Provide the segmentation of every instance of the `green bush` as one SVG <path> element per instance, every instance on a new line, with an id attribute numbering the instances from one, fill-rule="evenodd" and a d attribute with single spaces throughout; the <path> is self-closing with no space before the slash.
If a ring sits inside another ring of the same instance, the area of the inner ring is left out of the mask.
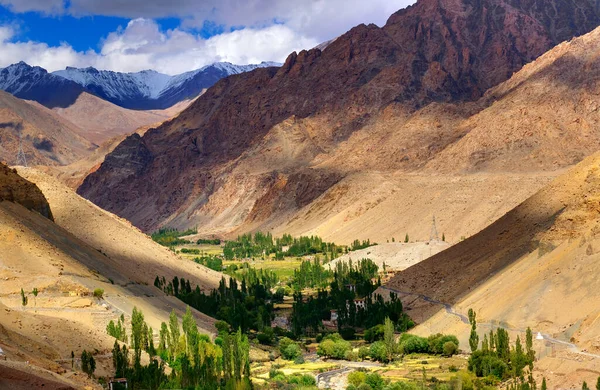
<path id="1" fill-rule="evenodd" d="M 371 374 L 367 374 L 365 379 L 365 383 L 369 385 L 371 389 L 376 390 L 383 390 L 385 383 L 382 377 L 377 373 L 369 373 Z"/>
<path id="2" fill-rule="evenodd" d="M 345 355 L 344 358 L 344 359 L 348 361 L 357 362 L 359 359 L 358 352 L 352 350 L 348 350 Z"/>
<path id="3" fill-rule="evenodd" d="M 369 348 L 365 346 L 361 346 L 358 351 L 358 356 L 360 360 L 364 360 L 370 356 L 370 350 Z"/>
<path id="4" fill-rule="evenodd" d="M 365 372 L 359 371 L 352 371 L 348 376 L 348 383 L 356 387 L 365 382 L 366 376 Z"/>
<path id="5" fill-rule="evenodd" d="M 370 345 L 370 353 L 371 359 L 378 361 L 384 362 L 387 361 L 388 353 L 387 347 L 383 341 L 377 341 Z"/>
<path id="6" fill-rule="evenodd" d="M 358 386 L 357 390 L 373 390 L 368 384 L 364 383 L 363 383 L 359 386 Z"/>
<path id="7" fill-rule="evenodd" d="M 444 343 L 443 348 L 443 355 L 446 356 L 451 356 L 457 353 L 458 351 L 458 345 L 451 341 L 448 341 Z"/>
<path id="8" fill-rule="evenodd" d="M 384 334 L 384 328 L 383 324 L 380 324 L 366 330 L 364 334 L 364 338 L 367 342 L 371 343 L 375 341 L 382 340 L 383 340 Z"/>
<path id="9" fill-rule="evenodd" d="M 438 354 L 436 355 L 442 354 L 449 355 L 444 352 L 444 346 L 447 342 L 451 342 L 455 344 L 457 351 L 458 349 L 459 342 L 456 336 L 450 335 L 437 334 L 432 336 L 428 337 L 429 351 L 430 354 Z"/>
<path id="10" fill-rule="evenodd" d="M 427 339 L 417 336 L 405 333 L 401 336 L 400 341 L 400 348 L 401 352 L 405 354 L 418 353 L 429 353 L 429 344 Z"/>
<path id="11" fill-rule="evenodd" d="M 104 290 L 100 288 L 96 288 L 93 292 L 93 296 L 100 299 L 103 298 Z"/>
<path id="12" fill-rule="evenodd" d="M 299 345 L 295 343 L 294 343 L 287 345 L 284 349 L 280 349 L 283 358 L 287 360 L 294 360 L 301 356 L 302 356 L 302 351 Z"/>

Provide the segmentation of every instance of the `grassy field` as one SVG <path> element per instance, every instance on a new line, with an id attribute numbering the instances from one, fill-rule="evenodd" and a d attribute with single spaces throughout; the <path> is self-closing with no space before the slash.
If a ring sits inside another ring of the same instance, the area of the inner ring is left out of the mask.
<path id="1" fill-rule="evenodd" d="M 275 272 L 281 280 L 290 278 L 293 274 L 295 269 L 299 267 L 303 259 L 295 258 L 285 258 L 282 260 L 255 260 L 247 262 L 251 267 L 258 269 L 263 269 Z M 241 267 L 244 262 L 237 260 L 230 261 L 223 261 L 224 266 L 235 265 Z"/>
<path id="2" fill-rule="evenodd" d="M 425 369 L 426 376 L 430 378 L 434 377 L 442 381 L 447 381 L 456 375 L 456 370 L 466 370 L 468 363 L 466 358 L 461 356 L 456 356 L 449 358 L 427 355 L 410 355 L 405 357 L 401 362 L 395 362 L 378 369 L 378 372 L 385 378 L 393 381 L 408 380 L 418 381 L 422 379 L 423 375 L 423 369 Z"/>

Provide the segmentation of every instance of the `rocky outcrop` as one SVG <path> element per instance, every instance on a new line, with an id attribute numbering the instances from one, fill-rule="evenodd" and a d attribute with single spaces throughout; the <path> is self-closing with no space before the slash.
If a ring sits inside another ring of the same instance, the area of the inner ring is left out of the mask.
<path id="1" fill-rule="evenodd" d="M 0 202 L 5 201 L 13 202 L 21 205 L 30 210 L 36 211 L 52 221 L 54 219 L 48 203 L 45 197 L 41 191 L 37 186 L 18 175 L 16 170 L 10 168 L 0 162 Z"/>
<path id="2" fill-rule="evenodd" d="M 256 176 L 255 183 L 274 183 L 269 178 L 283 176 L 288 182 L 256 190 L 244 212 L 252 221 L 268 219 L 265 210 L 277 214 L 302 207 L 302 203 L 276 201 L 278 196 L 287 197 L 307 178 L 299 174 L 332 157 L 327 177 L 339 178 L 322 182 L 332 185 L 348 173 L 364 168 L 364 164 L 351 154 L 337 154 L 358 132 L 384 117 L 406 118 L 419 109 L 433 102 L 456 103 L 474 101 L 491 87 L 507 79 L 515 72 L 562 40 L 587 32 L 600 23 L 600 13 L 591 1 L 421 0 L 417 4 L 393 14 L 385 26 L 359 25 L 329 44 L 325 50 L 313 49 L 290 54 L 282 68 L 265 68 L 221 80 L 174 120 L 146 133 L 141 139 L 148 156 L 140 162 L 137 149 L 116 150 L 98 170 L 90 175 L 79 189 L 79 193 L 102 207 L 128 219 L 141 228 L 151 230 L 178 216 L 195 226 L 199 214 L 210 218 L 212 211 L 207 208 L 211 198 L 237 175 Z M 427 127 L 428 132 L 414 130 L 409 137 L 399 137 L 399 149 L 372 169 L 414 169 L 425 165 L 432 156 L 465 134 L 436 125 Z M 290 118 L 307 126 L 306 139 L 301 141 L 281 131 L 279 144 L 272 147 L 266 142 L 277 126 Z M 367 160 L 390 142 L 390 137 L 374 141 L 366 136 L 357 146 L 365 147 Z M 140 163 L 135 175 L 114 174 L 134 162 Z M 312 143 L 309 156 L 285 151 Z M 275 165 L 266 166 L 266 157 L 278 154 L 285 157 L 273 160 Z M 324 193 L 320 182 L 316 193 Z M 398 155 L 417 156 L 408 160 Z"/>

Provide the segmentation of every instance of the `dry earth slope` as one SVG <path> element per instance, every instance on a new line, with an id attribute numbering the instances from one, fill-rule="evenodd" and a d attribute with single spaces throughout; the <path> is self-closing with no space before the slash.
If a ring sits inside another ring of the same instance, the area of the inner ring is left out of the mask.
<path id="1" fill-rule="evenodd" d="M 469 328 L 439 305 L 417 298 L 415 294 L 437 301 L 453 305 L 456 311 L 464 314 L 472 307 L 477 313 L 482 331 L 490 328 L 484 325 L 492 322 L 515 331 L 529 327 L 548 336 L 544 345 L 540 344 L 538 354 L 543 358 L 539 368 L 548 375 L 556 375 L 554 386 L 578 383 L 583 379 L 596 379 L 600 368 L 600 274 L 600 154 L 594 154 L 558 178 L 484 230 L 472 237 L 398 274 L 379 291 L 385 293 L 392 291 L 405 293 L 403 300 L 411 315 L 422 324 L 416 331 L 424 334 L 439 331 L 458 333 L 464 341 L 468 336 Z"/>
<path id="2" fill-rule="evenodd" d="M 85 156 L 95 148 L 93 144 L 80 135 L 81 129 L 44 106 L 33 106 L 24 101 L 0 90 L 0 161 L 15 163 L 19 146 L 19 135 L 22 134 L 23 142 L 23 149 L 28 159 L 27 164 L 32 165 L 62 165 L 71 163 Z"/>
<path id="3" fill-rule="evenodd" d="M 155 243 L 128 223 L 100 209 L 83 199 L 53 178 L 31 168 L 19 168 L 21 174 L 32 182 L 25 181 L 14 171 L 3 166 L 0 176 L 0 294 L 0 343 L 13 367 L 1 366 L 0 370 L 15 381 L 9 384 L 14 387 L 45 383 L 52 387 L 55 379 L 69 388 L 80 388 L 91 383 L 83 376 L 72 375 L 69 358 L 71 351 L 80 354 L 83 349 L 98 350 L 99 375 L 110 375 L 110 352 L 114 340 L 106 334 L 106 324 L 124 313 L 127 319 L 135 305 L 142 310 L 149 325 L 158 331 L 161 321 L 168 322 L 169 313 L 173 309 L 182 317 L 186 305 L 152 286 L 155 276 L 160 275 L 170 278 L 176 275 L 182 276 L 206 290 L 217 286 L 220 274 L 183 259 Z M 59 374 L 58 378 L 28 382 L 23 379 L 36 374 L 30 370 L 32 366 Z M 214 320 L 199 312 L 192 310 L 203 332 L 212 333 Z M 96 288 L 104 289 L 104 298 L 99 300 L 85 295 Z M 29 305 L 22 307 L 20 293 L 22 288 L 29 296 Z M 40 294 L 35 298 L 29 293 L 36 287 Z M 53 216 L 56 222 L 51 221 L 47 216 Z M 28 360 L 31 365 L 19 364 Z"/>

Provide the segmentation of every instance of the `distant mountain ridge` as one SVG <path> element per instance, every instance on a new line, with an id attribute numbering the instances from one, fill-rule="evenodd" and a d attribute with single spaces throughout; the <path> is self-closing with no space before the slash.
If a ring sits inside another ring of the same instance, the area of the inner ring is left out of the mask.
<path id="1" fill-rule="evenodd" d="M 0 88 L 22 99 L 34 100 L 50 108 L 61 107 L 65 108 L 72 104 L 82 92 L 88 92 L 124 108 L 142 110 L 168 108 L 184 100 L 195 98 L 205 89 L 210 87 L 222 78 L 264 67 L 277 67 L 281 65 L 270 61 L 249 65 L 236 65 L 225 62 L 215 63 L 196 70 L 172 76 L 149 70 L 133 73 L 125 73 L 101 70 L 90 67 L 86 68 L 78 68 L 68 67 L 64 70 L 56 71 L 51 73 L 38 66 L 31 66 L 22 61 L 0 70 Z"/>

